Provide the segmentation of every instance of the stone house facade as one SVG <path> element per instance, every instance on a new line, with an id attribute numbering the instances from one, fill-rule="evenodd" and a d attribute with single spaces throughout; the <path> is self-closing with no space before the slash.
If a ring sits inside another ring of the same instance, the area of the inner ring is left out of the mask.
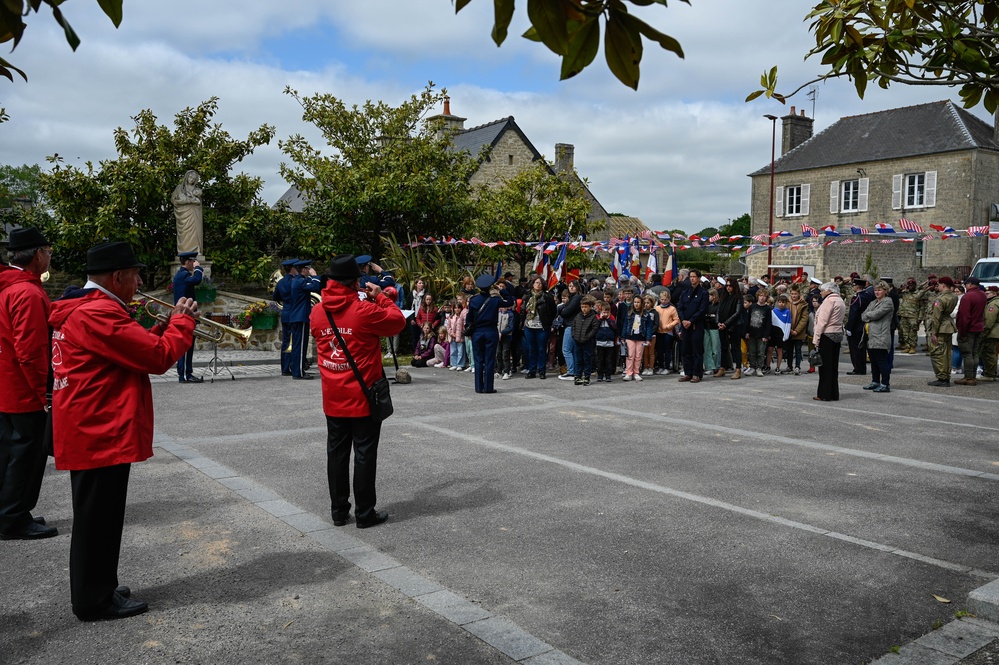
<path id="1" fill-rule="evenodd" d="M 945 101 L 844 118 L 812 137 L 812 120 L 794 111 L 782 118 L 782 150 L 773 167 L 773 232 L 790 231 L 790 243 L 805 244 L 805 249 L 785 250 L 774 248 L 771 265 L 813 265 L 820 280 L 863 270 L 869 253 L 881 276 L 924 279 L 929 273 L 964 275 L 987 250 L 987 238 L 964 237 L 941 240 L 930 224 L 965 229 L 971 226 L 988 226 L 994 203 L 999 203 L 999 144 L 993 127 L 949 101 Z M 770 164 L 752 173 L 752 235 L 769 233 L 772 170 Z M 759 275 L 767 271 L 767 251 L 759 251 L 746 259 L 750 274 Z M 833 224 L 842 237 L 802 238 L 802 224 L 818 230 Z M 937 238 L 922 240 L 923 234 L 904 233 L 897 220 L 904 218 L 914 222 Z M 892 224 L 897 234 L 876 234 L 876 223 Z M 868 229 L 870 236 L 851 235 L 850 226 Z M 880 243 L 887 238 L 913 238 L 913 242 Z M 842 245 L 842 239 L 873 240 Z M 824 246 L 826 240 L 841 241 Z"/>

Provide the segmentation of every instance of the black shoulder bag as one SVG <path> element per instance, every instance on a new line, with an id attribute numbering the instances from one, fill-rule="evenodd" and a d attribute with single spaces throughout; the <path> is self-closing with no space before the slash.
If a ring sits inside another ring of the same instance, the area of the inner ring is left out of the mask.
<path id="1" fill-rule="evenodd" d="M 475 315 L 469 316 L 466 312 L 466 318 L 463 330 L 463 335 L 469 338 L 473 334 L 476 326 L 475 319 L 476 314 L 477 315 L 479 310 L 475 310 Z"/>
<path id="2" fill-rule="evenodd" d="M 353 371 L 356 378 L 369 402 L 371 418 L 376 422 L 381 422 L 391 416 L 394 411 L 390 393 L 390 386 L 383 369 L 382 376 L 372 386 L 368 387 L 353 358 L 328 309 L 327 315 L 334 333 Z"/>

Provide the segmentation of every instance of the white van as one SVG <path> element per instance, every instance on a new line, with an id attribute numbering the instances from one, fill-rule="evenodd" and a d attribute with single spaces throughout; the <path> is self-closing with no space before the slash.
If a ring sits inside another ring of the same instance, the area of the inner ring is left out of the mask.
<path id="1" fill-rule="evenodd" d="M 999 287 L 999 257 L 979 259 L 970 274 L 978 278 L 982 289 L 986 289 L 989 286 L 995 286 Z"/>

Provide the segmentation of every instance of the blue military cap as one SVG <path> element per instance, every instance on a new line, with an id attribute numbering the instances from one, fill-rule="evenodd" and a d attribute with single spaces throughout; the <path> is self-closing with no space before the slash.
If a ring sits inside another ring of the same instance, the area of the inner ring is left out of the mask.
<path id="1" fill-rule="evenodd" d="M 475 285 L 480 289 L 487 289 L 497 282 L 496 277 L 490 274 L 484 274 L 477 278 Z"/>
<path id="2" fill-rule="evenodd" d="M 358 265 L 364 265 L 370 263 L 372 260 L 372 256 L 367 254 L 363 255 L 355 256 L 355 260 Z"/>
<path id="3" fill-rule="evenodd" d="M 282 262 L 281 265 L 282 267 L 287 268 L 295 266 L 300 259 L 294 258 L 293 259 L 289 259 Z"/>
<path id="4" fill-rule="evenodd" d="M 195 259 L 199 253 L 196 251 L 188 251 L 186 252 L 182 252 L 178 253 L 178 257 L 182 263 L 183 262 L 190 259 Z"/>
<path id="5" fill-rule="evenodd" d="M 295 266 L 296 267 L 307 267 L 312 265 L 313 261 L 307 259 L 304 259 L 296 261 Z"/>

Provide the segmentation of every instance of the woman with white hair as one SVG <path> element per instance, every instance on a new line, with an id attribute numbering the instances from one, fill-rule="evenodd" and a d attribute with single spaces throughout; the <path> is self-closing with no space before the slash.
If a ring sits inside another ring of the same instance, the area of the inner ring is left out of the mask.
<path id="1" fill-rule="evenodd" d="M 826 282 L 819 288 L 823 299 L 816 313 L 813 335 L 813 343 L 818 350 L 821 361 L 819 368 L 819 379 L 816 396 L 812 398 L 817 401 L 839 401 L 838 364 L 841 344 L 844 335 L 843 326 L 845 307 L 838 288 L 834 282 Z"/>

